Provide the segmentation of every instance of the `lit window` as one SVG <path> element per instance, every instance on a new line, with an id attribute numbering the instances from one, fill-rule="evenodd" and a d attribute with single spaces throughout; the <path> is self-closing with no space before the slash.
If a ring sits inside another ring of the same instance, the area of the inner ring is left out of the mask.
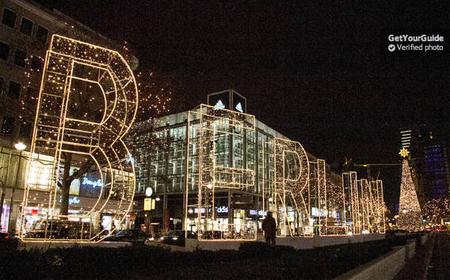
<path id="1" fill-rule="evenodd" d="M 48 164 L 50 163 L 52 158 L 50 157 L 44 156 L 46 157 L 40 155 L 40 158 L 41 156 L 43 160 L 41 161 L 37 161 L 33 160 L 30 166 L 27 184 L 35 188 L 43 189 L 47 189 L 50 184 L 49 183 L 52 171 L 52 164 Z M 44 160 L 48 160 L 48 162 L 44 162 Z"/>

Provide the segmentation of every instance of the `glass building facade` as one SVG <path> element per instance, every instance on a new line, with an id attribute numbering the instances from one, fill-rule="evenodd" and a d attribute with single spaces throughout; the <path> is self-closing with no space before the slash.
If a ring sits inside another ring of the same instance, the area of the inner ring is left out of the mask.
<path id="1" fill-rule="evenodd" d="M 214 110 L 213 106 L 201 105 L 194 110 L 165 116 L 155 120 L 137 123 L 129 141 L 136 167 L 137 185 L 135 200 L 136 223 L 145 230 L 154 231 L 163 231 L 171 229 L 183 229 L 184 219 L 188 219 L 186 225 L 188 230 L 196 230 L 195 219 L 206 220 L 211 216 L 215 218 L 213 223 L 205 225 L 206 229 L 220 231 L 224 228 L 236 227 L 238 231 L 253 222 L 258 225 L 260 219 L 269 208 L 269 201 L 273 197 L 275 169 L 273 142 L 275 138 L 288 138 L 251 116 L 237 112 L 238 116 L 232 117 L 223 114 L 224 110 Z M 144 211 L 145 189 L 152 188 L 151 198 L 156 200 L 154 209 Z M 326 166 L 328 180 L 338 186 L 341 185 L 341 177 Z M 313 161 L 318 160 L 308 153 L 308 160 Z M 313 206 L 315 198 L 313 192 L 310 200 Z M 214 193 L 211 198 L 210 190 L 214 187 Z M 291 208 L 287 212 L 293 212 Z M 186 196 L 185 187 L 188 191 Z"/>

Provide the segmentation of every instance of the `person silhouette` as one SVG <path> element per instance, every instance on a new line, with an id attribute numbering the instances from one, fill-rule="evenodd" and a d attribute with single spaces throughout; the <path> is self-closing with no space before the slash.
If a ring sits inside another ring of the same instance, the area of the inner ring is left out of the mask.
<path id="1" fill-rule="evenodd" d="M 267 212 L 267 215 L 262 224 L 262 228 L 264 232 L 265 239 L 267 244 L 274 246 L 276 243 L 276 222 L 274 218 L 272 216 L 272 212 Z"/>

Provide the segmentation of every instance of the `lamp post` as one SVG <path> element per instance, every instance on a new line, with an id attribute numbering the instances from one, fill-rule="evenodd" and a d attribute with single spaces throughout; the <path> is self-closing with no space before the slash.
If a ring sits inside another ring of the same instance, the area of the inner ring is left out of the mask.
<path id="1" fill-rule="evenodd" d="M 11 227 L 11 221 L 12 211 L 14 204 L 14 196 L 16 188 L 17 188 L 18 180 L 20 169 L 22 154 L 23 150 L 25 150 L 27 146 L 23 142 L 19 141 L 18 142 L 14 144 L 14 148 L 18 151 L 19 151 L 19 156 L 18 163 L 15 180 L 15 184 L 13 189 L 12 190 L 10 201 L 9 210 L 9 219 L 8 224 L 9 228 L 13 228 L 15 227 Z"/>

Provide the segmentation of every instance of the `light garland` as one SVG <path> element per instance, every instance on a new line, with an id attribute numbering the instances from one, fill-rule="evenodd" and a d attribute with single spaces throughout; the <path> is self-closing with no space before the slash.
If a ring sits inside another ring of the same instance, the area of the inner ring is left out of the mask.
<path id="1" fill-rule="evenodd" d="M 400 189 L 400 201 L 399 214 L 397 222 L 397 226 L 402 229 L 412 232 L 419 231 L 422 229 L 422 214 L 416 191 L 413 181 L 410 168 L 408 162 L 405 158 L 402 163 L 402 179 Z"/>
<path id="2" fill-rule="evenodd" d="M 96 221 L 104 210 L 111 208 L 114 215 L 111 220 L 123 221 L 131 208 L 135 190 L 134 169 L 133 161 L 126 160 L 130 153 L 122 140 L 134 121 L 138 105 L 138 93 L 135 78 L 128 64 L 118 52 L 94 45 L 58 35 L 53 35 L 44 65 L 31 147 L 31 165 L 39 153 L 53 156 L 53 173 L 47 189 L 49 195 L 45 202 L 49 216 L 45 218 L 48 223 L 58 219 L 76 219 Z M 90 171 L 92 166 L 96 167 L 102 186 L 96 202 L 92 208 L 82 213 L 82 216 L 71 216 L 68 212 L 68 198 L 70 181 Z M 22 209 L 20 238 L 27 238 L 23 235 L 25 228 L 24 212 L 27 207 L 30 187 L 27 183 L 25 190 Z M 91 241 L 99 241 L 103 233 L 89 230 L 89 237 L 81 236 Z M 61 192 L 60 214 L 56 212 L 59 202 L 57 197 Z M 52 235 L 46 234 L 45 240 L 56 238 Z M 79 168 L 75 171 L 70 171 L 72 164 Z"/>

